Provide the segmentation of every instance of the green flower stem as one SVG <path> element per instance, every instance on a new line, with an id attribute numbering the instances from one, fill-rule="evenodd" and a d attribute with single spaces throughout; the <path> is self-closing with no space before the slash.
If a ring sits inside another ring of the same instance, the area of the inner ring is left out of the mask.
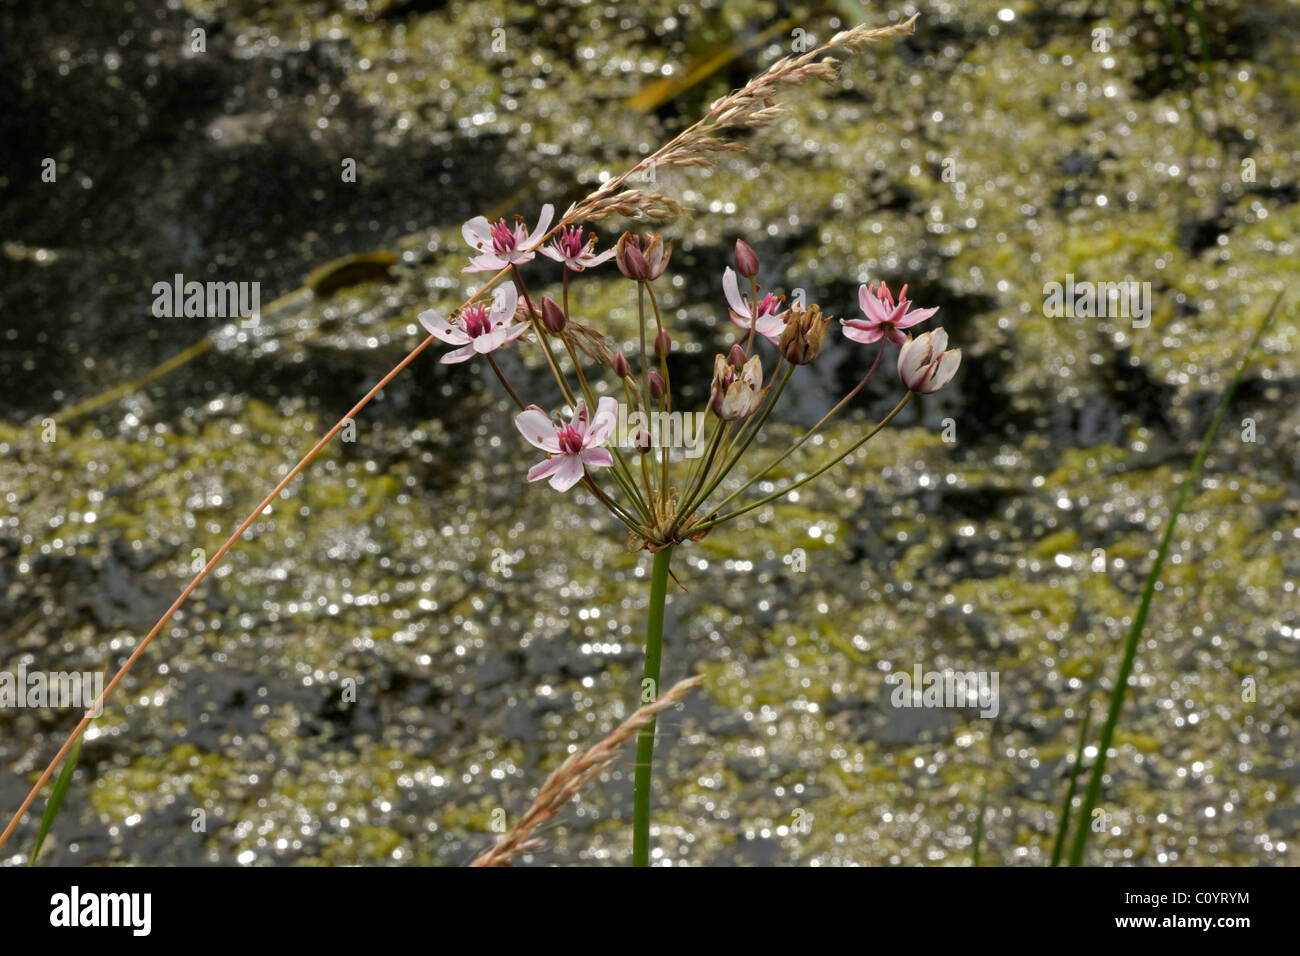
<path id="1" fill-rule="evenodd" d="M 573 344 L 569 337 L 561 334 L 561 339 L 573 365 L 590 413 L 594 415 L 598 404 L 597 400 L 589 385 Z"/>
<path id="2" fill-rule="evenodd" d="M 499 366 L 492 355 L 489 352 L 486 357 L 491 367 L 498 379 L 518 408 L 522 411 L 525 407 L 523 402 L 508 382 Z"/>
<path id="3" fill-rule="evenodd" d="M 651 523 L 649 510 L 638 494 L 629 467 L 621 450 L 616 442 L 608 446 L 615 463 L 612 474 L 616 482 L 631 499 L 646 523 Z M 588 383 L 576 350 L 568 335 L 561 335 L 562 340 L 576 371 L 590 413 L 593 417 L 598 406 L 598 402 Z M 566 292 L 566 319 L 568 318 L 567 307 L 567 289 Z"/>
<path id="4" fill-rule="evenodd" d="M 768 397 L 763 411 L 745 420 L 740 430 L 736 432 L 727 448 L 727 456 L 732 458 L 732 449 L 743 442 L 745 448 L 754 434 L 760 429 L 778 402 L 786 381 L 797 366 L 792 364 L 773 393 L 772 382 L 776 382 L 785 366 L 786 359 L 783 354 L 779 359 L 777 365 L 769 379 Z M 738 454 L 733 461 L 738 459 Z"/>
<path id="5" fill-rule="evenodd" d="M 615 444 L 610 446 L 615 463 L 612 473 L 615 481 L 629 498 L 638 512 L 642 521 L 648 524 L 652 523 L 648 505 L 641 497 L 637 490 L 633 476 L 621 449 Z M 560 336 L 572 362 L 586 400 L 589 413 L 594 416 L 598 402 L 589 385 L 570 334 L 566 331 Z M 567 324 L 572 321 L 569 302 L 569 271 L 566 266 L 563 273 L 563 312 Z M 540 335 L 547 330 L 539 323 L 534 323 Z M 641 533 L 637 527 L 630 525 L 634 530 Z"/>
<path id="6" fill-rule="evenodd" d="M 716 454 L 732 423 L 718 421 L 701 468 L 687 485 L 688 489 L 677 510 L 677 517 L 671 529 L 675 531 L 691 515 L 696 504 L 703 497 L 700 493 L 707 483 Z"/>
<path id="7" fill-rule="evenodd" d="M 540 313 L 532 301 L 518 266 L 512 266 L 517 286 L 527 305 L 532 328 L 541 346 L 549 367 L 569 407 L 576 409 L 577 403 L 565 377 L 559 368 L 548 340 L 548 333 L 540 318 Z"/>
<path id="8" fill-rule="evenodd" d="M 665 393 L 661 401 L 661 411 L 672 412 L 672 392 L 667 360 L 667 352 L 659 356 L 660 372 L 665 384 Z M 666 442 L 660 451 L 662 468 L 661 489 L 666 501 L 670 493 L 670 451 Z M 659 334 L 664 331 L 661 313 L 652 287 L 648 283 L 644 286 L 648 292 L 655 319 L 656 333 L 656 344 Z"/>
<path id="9" fill-rule="evenodd" d="M 783 497 L 790 492 L 815 479 L 836 465 L 872 438 L 900 413 L 915 393 L 908 391 L 904 397 L 887 416 L 844 452 L 827 462 L 811 473 L 788 486 L 747 505 L 726 514 L 691 527 L 692 533 L 700 533 L 726 521 L 739 516 Z"/>
<path id="10" fill-rule="evenodd" d="M 746 491 L 750 487 L 763 478 L 798 450 L 810 439 L 835 415 L 842 409 L 860 392 L 874 374 L 880 362 L 887 340 L 883 340 L 873 363 L 863 379 L 820 420 L 779 457 L 752 476 L 716 505 L 713 510 L 718 511 Z"/>
<path id="11" fill-rule="evenodd" d="M 750 301 L 750 325 L 744 348 L 745 353 L 747 357 L 753 354 L 751 350 L 753 346 L 756 331 L 758 306 L 758 287 L 755 276 L 749 278 L 751 292 Z"/>
<path id="12" fill-rule="evenodd" d="M 690 505 L 690 510 L 683 510 L 684 520 L 688 518 L 694 513 L 694 509 L 703 505 L 718 486 L 737 465 L 780 399 L 790 378 L 797 367 L 791 364 L 778 385 L 776 391 L 762 412 L 753 422 L 753 427 L 748 429 L 743 438 L 738 433 L 736 439 L 738 449 L 733 453 L 728 449 L 728 457 L 713 480 L 705 489 Z M 716 511 L 724 506 L 755 481 L 757 477 L 749 480 L 736 492 L 730 495 L 712 510 Z M 706 474 L 705 482 L 709 481 Z M 765 472 L 771 470 L 771 465 Z"/>
<path id="13" fill-rule="evenodd" d="M 635 772 L 634 805 L 633 866 L 648 867 L 652 769 L 656 722 L 652 719 L 641 731 L 638 737 Z M 655 554 L 652 573 L 643 681 L 653 681 L 653 692 L 657 698 L 659 687 L 664 615 L 672 548 L 668 547 Z"/>
<path id="14" fill-rule="evenodd" d="M 647 349 L 647 335 L 645 307 L 645 296 L 646 282 L 638 282 L 638 316 L 640 336 L 641 378 L 641 389 L 646 412 L 649 413 L 649 407 L 650 395 L 648 377 L 649 367 Z"/>

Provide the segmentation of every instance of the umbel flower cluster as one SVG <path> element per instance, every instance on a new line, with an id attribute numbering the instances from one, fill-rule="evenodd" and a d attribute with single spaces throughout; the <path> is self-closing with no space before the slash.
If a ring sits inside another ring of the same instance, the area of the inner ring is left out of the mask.
<path id="1" fill-rule="evenodd" d="M 444 364 L 484 357 L 518 407 L 515 424 L 522 437 L 546 456 L 526 472 L 528 481 L 546 480 L 559 493 L 581 483 L 629 530 L 631 545 L 656 551 L 702 537 L 723 522 L 779 498 L 842 461 L 893 419 L 914 394 L 934 393 L 952 381 L 961 361 L 960 349 L 950 349 L 942 327 L 913 336 L 908 330 L 933 317 L 939 309 L 915 307 L 903 286 L 896 298 L 885 283 L 860 287 L 857 315 L 840 319 L 841 347 L 876 346 L 860 382 L 778 458 L 714 501 L 720 486 L 741 464 L 797 368 L 815 362 L 832 341 L 832 317 L 815 304 L 787 306 L 785 299 L 759 287 L 760 259 L 746 241 L 736 240 L 733 265 L 721 274 L 721 300 L 739 335 L 728 351 L 715 357 L 707 408 L 690 414 L 705 423 L 693 455 L 670 438 L 687 432 L 670 424 L 685 413 L 675 401 L 668 360 L 675 343 L 654 290 L 672 260 L 672 243 L 661 236 L 624 233 L 613 247 L 596 253 L 596 237 L 575 224 L 547 233 L 555 211 L 547 204 L 533 229 L 517 218 L 514 224 L 477 217 L 464 224 L 463 235 L 475 252 L 464 272 L 505 272 L 512 277 L 493 288 L 490 306 L 472 302 L 447 318 L 430 309 L 418 317 L 427 331 L 452 348 L 441 357 Z M 746 492 L 810 439 L 868 383 L 891 345 L 899 346 L 895 364 L 904 394 L 890 414 L 844 451 L 783 488 L 754 501 L 743 501 Z M 636 294 L 640 346 L 631 359 L 600 330 L 574 320 L 579 309 L 570 278 L 612 260 Z M 559 388 L 554 413 L 520 398 L 493 355 L 531 332 Z M 563 265 L 562 301 L 530 295 L 522 271 L 539 253 Z M 619 435 L 619 422 L 638 423 L 628 434 Z"/>

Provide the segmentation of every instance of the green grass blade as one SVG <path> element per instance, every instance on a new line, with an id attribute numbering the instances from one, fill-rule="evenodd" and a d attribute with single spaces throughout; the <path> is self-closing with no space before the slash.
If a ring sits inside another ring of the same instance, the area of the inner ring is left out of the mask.
<path id="1" fill-rule="evenodd" d="M 982 849 L 986 828 L 986 816 L 997 745 L 998 729 L 996 719 L 990 729 L 988 740 L 988 751 L 981 788 L 977 823 L 973 841 L 973 867 L 980 867 L 982 863 Z"/>
<path id="2" fill-rule="evenodd" d="M 1069 866 L 1081 865 L 1090 828 L 1091 815 L 1099 796 L 1108 752 L 1122 711 L 1128 680 L 1132 672 L 1138 646 L 1153 597 L 1177 524 L 1177 520 L 1198 477 L 1223 417 L 1248 366 L 1254 350 L 1273 318 L 1284 294 L 1279 292 L 1243 354 L 1233 378 L 1222 398 L 1192 466 L 1183 483 L 1167 523 L 1152 567 L 1147 577 L 1137 612 L 1127 639 L 1098 748 L 1098 754 L 1091 773 L 1070 855 Z"/>
<path id="3" fill-rule="evenodd" d="M 29 867 L 34 866 L 38 855 L 58 813 L 67 790 L 70 784 L 79 758 L 83 737 L 78 736 L 67 756 L 52 789 L 41 823 L 34 848 L 29 860 Z"/>
<path id="4" fill-rule="evenodd" d="M 1059 865 L 1064 849 L 1070 823 L 1072 802 L 1077 791 L 1077 784 L 1088 737 L 1091 721 L 1092 700 L 1097 684 L 1097 676 L 1094 674 L 1083 700 L 1083 714 L 1078 745 L 1075 755 L 1074 763 L 1071 769 L 1067 791 L 1062 807 L 1059 826 L 1053 849 L 1050 865 L 1054 867 Z"/>
<path id="5" fill-rule="evenodd" d="M 985 832 L 985 821 L 987 810 L 989 789 L 991 773 L 991 769 L 986 771 L 983 780 L 978 811 L 978 816 L 973 848 L 973 867 L 981 867 L 981 850 Z"/>

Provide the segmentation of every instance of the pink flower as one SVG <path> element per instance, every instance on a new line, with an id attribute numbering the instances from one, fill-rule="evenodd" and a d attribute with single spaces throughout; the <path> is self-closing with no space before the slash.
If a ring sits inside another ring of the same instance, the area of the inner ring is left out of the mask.
<path id="1" fill-rule="evenodd" d="M 449 324 L 434 310 L 429 310 L 418 315 L 419 321 L 428 332 L 446 343 L 462 347 L 444 354 L 441 361 L 444 365 L 465 362 L 476 354 L 486 354 L 516 339 L 529 329 L 527 321 L 512 325 L 518 302 L 518 293 L 513 283 L 506 283 L 496 289 L 489 308 L 475 302 L 457 313 Z"/>
<path id="2" fill-rule="evenodd" d="M 938 391 L 951 381 L 961 363 L 961 349 L 947 350 L 948 339 L 945 331 L 940 328 L 922 334 L 916 338 L 907 337 L 898 355 L 898 369 L 901 381 L 912 391 L 927 394 Z"/>
<path id="3" fill-rule="evenodd" d="M 473 258 L 463 272 L 496 272 L 508 266 L 521 264 L 532 260 L 534 256 L 532 249 L 547 231 L 554 215 L 554 208 L 550 203 L 543 205 L 536 228 L 530 234 L 522 219 L 516 215 L 514 226 L 508 226 L 504 217 L 493 225 L 483 216 L 474 217 L 463 225 L 462 233 L 466 241 L 481 253 Z"/>
<path id="4" fill-rule="evenodd" d="M 526 475 L 530 483 L 547 477 L 555 490 L 564 492 L 583 478 L 586 468 L 609 467 L 613 465 L 612 455 L 602 448 L 612 433 L 617 422 L 617 401 L 607 395 L 599 400 L 596 414 L 589 423 L 586 405 L 580 403 L 570 423 L 556 425 L 538 406 L 530 406 L 516 417 L 515 424 L 527 441 L 548 454 L 548 459 L 532 467 Z"/>
<path id="5" fill-rule="evenodd" d="M 853 341 L 869 345 L 886 336 L 893 343 L 901 345 L 906 341 L 902 331 L 933 316 L 939 308 L 911 309 L 907 296 L 907 284 L 903 286 L 896 304 L 886 284 L 882 282 L 878 291 L 874 286 L 862 285 L 859 290 L 860 307 L 866 319 L 841 319 L 844 336 Z"/>
<path id="6" fill-rule="evenodd" d="M 728 302 L 731 321 L 739 327 L 747 329 L 753 326 L 758 334 L 774 344 L 778 343 L 785 324 L 784 320 L 787 310 L 782 308 L 785 299 L 769 294 L 765 295 L 754 308 L 748 297 L 741 295 L 735 271 L 729 267 L 724 270 L 723 284 L 725 296 Z"/>
<path id="7" fill-rule="evenodd" d="M 579 272 L 605 262 L 615 254 L 616 249 L 612 247 L 599 254 L 593 254 L 592 250 L 596 242 L 596 237 L 593 233 L 584 243 L 582 227 L 567 225 L 551 243 L 541 249 L 542 254 L 563 264 L 573 272 Z"/>

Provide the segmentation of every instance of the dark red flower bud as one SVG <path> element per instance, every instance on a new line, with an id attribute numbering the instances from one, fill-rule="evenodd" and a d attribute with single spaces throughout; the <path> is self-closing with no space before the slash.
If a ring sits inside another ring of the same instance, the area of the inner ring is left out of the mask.
<path id="1" fill-rule="evenodd" d="M 656 356 L 661 358 L 667 356 L 671 350 L 671 337 L 666 329 L 659 331 L 655 338 L 654 345 L 654 351 Z"/>
<path id="2" fill-rule="evenodd" d="M 563 330 L 567 322 L 563 311 L 559 305 L 548 296 L 543 295 L 541 301 L 541 312 L 543 325 L 551 332 L 557 334 Z"/>
<path id="3" fill-rule="evenodd" d="M 665 381 L 658 372 L 651 370 L 648 374 L 648 385 L 651 396 L 656 399 L 662 398 L 666 392 L 667 389 Z"/>
<path id="4" fill-rule="evenodd" d="M 622 352 L 616 352 L 611 361 L 611 367 L 616 375 L 622 378 L 626 378 L 630 376 L 631 372 L 630 367 L 625 357 Z"/>
<path id="5" fill-rule="evenodd" d="M 757 275 L 760 267 L 759 260 L 753 249 L 741 239 L 737 239 L 735 246 L 735 259 L 737 270 L 741 275 L 747 278 L 752 278 Z"/>

